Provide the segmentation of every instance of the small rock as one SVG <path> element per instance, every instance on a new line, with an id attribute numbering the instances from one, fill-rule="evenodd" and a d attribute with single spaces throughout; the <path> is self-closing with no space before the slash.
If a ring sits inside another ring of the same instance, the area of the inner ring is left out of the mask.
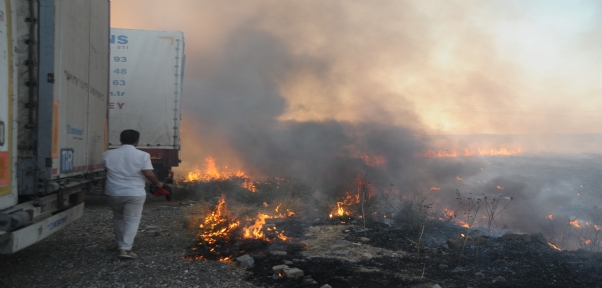
<path id="1" fill-rule="evenodd" d="M 285 251 L 278 251 L 274 250 L 276 251 L 271 251 L 270 254 L 276 256 L 286 256 L 287 254 L 287 252 Z"/>
<path id="2" fill-rule="evenodd" d="M 312 278 L 310 276 L 306 276 L 303 280 L 305 283 L 309 284 L 314 285 L 318 284 L 317 281 L 316 281 Z"/>
<path id="3" fill-rule="evenodd" d="M 475 275 L 476 278 L 483 278 L 484 276 L 485 275 L 481 272 L 476 272 Z"/>
<path id="4" fill-rule="evenodd" d="M 371 240 L 369 238 L 365 237 L 360 237 L 359 240 L 363 242 L 368 242 Z"/>
<path id="5" fill-rule="evenodd" d="M 448 265 L 444 264 L 440 264 L 439 267 L 439 269 L 444 270 L 444 269 L 448 269 Z"/>
<path id="6" fill-rule="evenodd" d="M 145 231 L 144 234 L 145 236 L 150 237 L 154 237 L 159 236 L 159 232 L 154 230 L 150 230 L 152 231 Z"/>
<path id="7" fill-rule="evenodd" d="M 435 284 L 430 288 L 441 288 L 441 286 L 437 284 Z"/>
<path id="8" fill-rule="evenodd" d="M 331 288 L 333 287 L 327 284 L 324 285 L 323 285 L 319 288 Z"/>
<path id="9" fill-rule="evenodd" d="M 285 259 L 284 264 L 287 265 L 291 265 L 294 263 L 291 261 L 286 261 Z"/>
<path id="10" fill-rule="evenodd" d="M 373 255 L 369 253 L 362 253 L 362 258 L 365 259 L 369 260 L 374 257 L 373 256 Z"/>
<path id="11" fill-rule="evenodd" d="M 303 235 L 306 237 L 311 237 L 314 235 L 310 233 L 307 233 Z"/>
<path id="12" fill-rule="evenodd" d="M 160 227 L 158 226 L 146 226 L 145 229 L 148 230 L 159 230 Z"/>
<path id="13" fill-rule="evenodd" d="M 285 277 L 290 278 L 297 278 L 305 276 L 303 270 L 296 268 L 291 268 L 289 269 L 285 269 L 283 270 Z"/>
<path id="14" fill-rule="evenodd" d="M 272 270 L 274 274 L 282 274 L 285 269 L 290 269 L 289 266 L 285 265 L 277 265 L 272 267 Z"/>
<path id="15" fill-rule="evenodd" d="M 243 267 L 251 267 L 254 263 L 254 259 L 248 255 L 246 254 L 244 255 L 236 258 L 236 259 L 240 264 Z"/>
<path id="16" fill-rule="evenodd" d="M 343 257 L 347 257 L 349 256 L 349 252 L 351 251 L 348 250 L 343 250 L 339 251 L 336 251 L 335 250 L 334 255 Z"/>
<path id="17" fill-rule="evenodd" d="M 502 276 L 498 276 L 493 279 L 493 283 L 506 283 L 506 279 Z"/>

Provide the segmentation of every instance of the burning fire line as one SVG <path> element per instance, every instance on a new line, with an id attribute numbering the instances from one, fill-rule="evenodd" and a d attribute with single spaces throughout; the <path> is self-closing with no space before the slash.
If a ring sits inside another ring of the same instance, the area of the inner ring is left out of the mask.
<path id="1" fill-rule="evenodd" d="M 224 171 L 221 171 L 216 168 L 215 159 L 210 156 L 205 158 L 205 164 L 206 168 L 203 172 L 198 166 L 194 171 L 189 172 L 187 179 L 183 180 L 186 182 L 204 181 L 221 180 L 236 178 L 242 179 L 243 181 L 241 184 L 242 187 L 252 192 L 257 192 L 256 184 L 258 183 L 252 181 L 250 177 L 240 170 L 235 171 L 229 170 L 227 166 L 224 167 Z"/>
<path id="2" fill-rule="evenodd" d="M 466 148 L 461 152 L 447 150 L 443 151 L 441 150 L 437 151 L 433 150 L 429 150 L 419 155 L 419 156 L 429 158 L 440 158 L 461 157 L 484 156 L 508 156 L 513 155 L 522 154 L 522 151 L 520 147 L 513 149 L 502 148 L 496 149 L 483 149 L 471 150 Z"/>

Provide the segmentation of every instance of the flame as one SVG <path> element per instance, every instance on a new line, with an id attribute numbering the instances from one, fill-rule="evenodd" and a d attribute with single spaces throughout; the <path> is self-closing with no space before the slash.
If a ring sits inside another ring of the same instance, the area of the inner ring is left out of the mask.
<path id="1" fill-rule="evenodd" d="M 466 228 L 470 228 L 470 225 L 467 223 L 461 220 L 456 219 L 456 224 L 462 227 Z"/>
<path id="2" fill-rule="evenodd" d="M 290 238 L 284 235 L 284 229 L 282 232 L 278 234 L 278 238 L 284 241 L 286 241 Z"/>
<path id="3" fill-rule="evenodd" d="M 278 209 L 279 211 L 279 207 L 283 204 L 279 204 L 275 209 L 276 212 L 279 212 Z"/>
<path id="4" fill-rule="evenodd" d="M 443 207 L 442 212 L 447 218 L 451 218 L 455 217 L 455 212 L 448 208 L 444 208 Z"/>
<path id="5" fill-rule="evenodd" d="M 580 241 L 587 245 L 590 245 L 591 244 L 591 240 L 589 239 L 584 238 L 580 238 Z"/>
<path id="6" fill-rule="evenodd" d="M 483 149 L 471 150 L 467 148 L 464 148 L 462 153 L 457 152 L 452 150 L 439 151 L 429 150 L 420 155 L 420 156 L 428 158 L 443 158 L 465 156 L 463 157 L 480 156 L 507 156 L 521 154 L 522 152 L 521 148 L 518 147 L 513 149 L 503 148 L 495 149 L 491 148 L 487 149 Z"/>
<path id="7" fill-rule="evenodd" d="M 595 224 L 594 225 L 594 229 L 597 231 L 599 231 L 601 228 Z"/>
<path id="8" fill-rule="evenodd" d="M 383 156 L 378 155 L 376 156 L 369 156 L 366 154 L 364 154 L 359 157 L 365 162 L 365 164 L 368 166 L 373 167 L 382 165 L 386 164 L 387 161 L 385 157 Z"/>
<path id="9" fill-rule="evenodd" d="M 461 181 L 463 181 L 463 179 L 458 176 L 457 175 L 456 180 Z"/>
<path id="10" fill-rule="evenodd" d="M 576 219 L 574 220 L 573 220 L 569 222 L 570 224 L 571 225 L 577 228 L 581 228 L 581 226 L 579 222 L 580 221 Z"/>
<path id="11" fill-rule="evenodd" d="M 252 226 L 243 228 L 244 233 L 243 234 L 243 238 L 261 239 L 265 236 L 262 230 L 263 226 L 266 222 L 265 221 L 266 218 L 270 218 L 270 216 L 266 214 L 259 213 L 256 219 L 255 218 L 255 222 Z"/>
<path id="12" fill-rule="evenodd" d="M 553 248 L 559 251 L 562 251 L 562 249 L 553 244 L 554 243 L 548 242 L 548 245 Z"/>
<path id="13" fill-rule="evenodd" d="M 497 189 L 503 190 L 506 189 L 502 186 L 498 185 L 497 186 L 496 185 Z"/>
<path id="14" fill-rule="evenodd" d="M 553 215 L 551 214 L 549 214 L 546 218 L 550 220 L 553 220 Z"/>
<path id="15" fill-rule="evenodd" d="M 205 219 L 198 227 L 201 228 L 201 232 L 198 236 L 205 244 L 211 245 L 215 244 L 219 238 L 224 238 L 228 239 L 230 234 L 233 230 L 239 226 L 239 221 L 231 221 L 228 216 L 229 216 L 225 199 L 225 195 L 222 195 L 220 198 L 216 207 Z"/>
<path id="16" fill-rule="evenodd" d="M 349 210 L 348 212 L 349 207 L 355 204 L 360 203 L 360 197 L 359 193 L 356 195 L 352 195 L 348 192 L 346 192 L 346 196 L 338 201 L 337 202 L 337 206 L 329 215 L 330 219 L 331 218 L 335 215 L 340 217 L 345 216 L 349 216 Z"/>
<path id="17" fill-rule="evenodd" d="M 295 212 L 291 211 L 293 210 L 287 209 L 287 216 L 289 217 L 293 217 L 291 216 L 295 215 Z"/>
<path id="18" fill-rule="evenodd" d="M 433 187 L 430 188 L 431 191 L 437 191 L 441 190 L 441 188 L 433 186 Z"/>
<path id="19" fill-rule="evenodd" d="M 231 170 L 226 165 L 222 171 L 218 170 L 216 166 L 215 160 L 212 156 L 205 157 L 205 170 L 203 171 L 197 166 L 194 171 L 189 172 L 186 180 L 185 178 L 185 182 L 203 181 L 224 180 L 232 178 L 240 178 L 243 180 L 242 187 L 252 192 L 257 192 L 256 183 L 251 180 L 250 177 L 240 170 L 235 171 Z"/>

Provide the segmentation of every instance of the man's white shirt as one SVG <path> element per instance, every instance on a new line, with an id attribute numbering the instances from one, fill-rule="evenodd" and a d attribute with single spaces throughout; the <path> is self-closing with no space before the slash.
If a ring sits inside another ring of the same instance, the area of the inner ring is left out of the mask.
<path id="1" fill-rule="evenodd" d="M 107 179 L 105 189 L 105 194 L 112 196 L 146 196 L 145 185 L 145 178 L 141 170 L 153 170 L 152 164 L 150 158 L 150 154 L 146 152 L 137 149 L 131 145 L 124 144 L 116 149 L 104 152 L 103 157 L 103 162 L 107 170 Z"/>

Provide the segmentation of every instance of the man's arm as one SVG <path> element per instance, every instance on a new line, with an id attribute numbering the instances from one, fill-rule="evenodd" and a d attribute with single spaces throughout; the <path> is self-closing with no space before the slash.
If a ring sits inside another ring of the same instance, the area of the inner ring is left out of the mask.
<path id="1" fill-rule="evenodd" d="M 163 183 L 159 181 L 155 174 L 154 174 L 153 170 L 142 170 L 142 172 L 146 179 L 159 188 L 161 188 L 163 187 Z"/>

